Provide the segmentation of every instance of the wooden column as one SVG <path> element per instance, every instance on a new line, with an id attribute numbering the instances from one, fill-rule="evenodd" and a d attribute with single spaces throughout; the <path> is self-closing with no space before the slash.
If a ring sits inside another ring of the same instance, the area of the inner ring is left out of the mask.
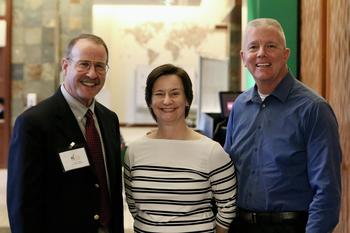
<path id="1" fill-rule="evenodd" d="M 4 98 L 5 102 L 5 114 L 4 118 L 0 122 L 0 168 L 4 168 L 7 167 L 7 158 L 9 139 L 10 135 L 11 121 L 11 68 L 11 39 L 12 11 L 12 0 L 6 0 L 6 8 L 5 15 L 1 15 L 0 19 L 6 21 L 6 47 L 0 47 L 0 96 Z"/>
<path id="2" fill-rule="evenodd" d="M 342 197 L 340 221 L 334 233 L 346 233 L 350 232 L 350 136 L 350 84 L 349 76 L 350 72 L 350 0 L 336 0 L 332 1 L 322 0 L 301 0 L 301 80 L 307 85 L 326 98 L 332 107 L 338 119 L 343 155 L 342 166 L 341 170 L 342 174 Z"/>
<path id="3" fill-rule="evenodd" d="M 349 78 L 350 72 L 350 0 L 337 0 L 335 1 L 327 1 L 327 31 L 326 72 L 326 97 L 333 108 L 337 117 L 339 123 L 342 148 L 343 152 L 342 175 L 342 201 L 340 222 L 334 233 L 350 233 L 350 147 L 350 82 Z"/>
<path id="4" fill-rule="evenodd" d="M 302 0 L 301 3 L 301 16 L 300 39 L 301 43 L 300 47 L 301 52 L 300 63 L 300 80 L 306 84 L 317 92 L 321 95 L 324 96 L 323 88 L 325 79 L 324 65 L 324 56 L 325 50 L 324 46 L 325 40 L 324 35 L 324 31 L 326 31 L 326 26 L 323 22 L 326 15 L 324 14 L 323 5 L 324 0 Z"/>

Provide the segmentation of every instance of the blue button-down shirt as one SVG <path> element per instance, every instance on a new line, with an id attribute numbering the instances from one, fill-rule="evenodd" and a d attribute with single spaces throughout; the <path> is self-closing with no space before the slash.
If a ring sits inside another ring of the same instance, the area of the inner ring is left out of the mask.
<path id="1" fill-rule="evenodd" d="M 239 96 L 236 100 L 228 122 L 225 149 L 230 155 L 235 164 L 238 182 L 238 198 L 237 203 L 240 208 L 258 211 L 309 211 L 309 217 L 306 233 L 323 233 L 330 232 L 338 222 L 340 205 L 341 187 L 340 171 L 341 155 L 337 121 L 331 108 L 324 99 L 317 95 L 288 73 L 274 91 L 262 101 L 255 86 Z"/>

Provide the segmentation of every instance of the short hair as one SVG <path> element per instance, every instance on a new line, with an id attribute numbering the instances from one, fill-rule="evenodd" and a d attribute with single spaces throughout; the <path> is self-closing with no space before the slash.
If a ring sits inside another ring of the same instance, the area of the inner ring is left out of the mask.
<path id="1" fill-rule="evenodd" d="M 285 48 L 286 46 L 286 40 L 284 31 L 281 25 L 276 19 L 270 18 L 259 18 L 249 21 L 247 25 L 244 33 L 244 37 L 245 37 L 247 32 L 252 28 L 256 28 L 264 26 L 271 27 L 277 29 L 281 36 L 283 40 L 283 44 Z"/>
<path id="2" fill-rule="evenodd" d="M 106 44 L 103 40 L 103 39 L 95 35 L 91 34 L 80 34 L 80 35 L 70 40 L 70 42 L 69 42 L 65 52 L 65 57 L 68 58 L 72 55 L 71 54 L 72 49 L 76 43 L 80 40 L 85 39 L 89 40 L 99 45 L 101 45 L 105 48 L 107 56 L 107 63 L 108 65 L 108 61 L 109 53 L 108 48 Z"/>
<path id="3" fill-rule="evenodd" d="M 151 113 L 153 118 L 157 121 L 156 117 L 151 107 L 152 99 L 152 91 L 154 84 L 158 79 L 159 78 L 164 75 L 172 75 L 172 74 L 177 76 L 181 79 L 184 89 L 185 96 L 187 101 L 189 105 L 185 110 L 185 117 L 187 117 L 189 113 L 191 104 L 193 99 L 193 95 L 192 84 L 191 80 L 189 76 L 185 70 L 179 67 L 175 66 L 171 64 L 164 64 L 153 69 L 147 78 L 145 92 L 145 99 L 148 107 Z"/>

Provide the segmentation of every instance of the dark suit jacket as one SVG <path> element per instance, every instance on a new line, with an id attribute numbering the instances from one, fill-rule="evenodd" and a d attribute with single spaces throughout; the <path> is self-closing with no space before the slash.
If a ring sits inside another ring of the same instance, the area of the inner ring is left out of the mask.
<path id="1" fill-rule="evenodd" d="M 26 111 L 18 117 L 15 124 L 10 146 L 8 166 L 7 202 L 10 224 L 12 233 L 97 233 L 98 223 L 93 216 L 99 212 L 99 189 L 95 186 L 97 178 L 91 166 L 64 172 L 59 153 L 67 150 L 71 142 L 86 147 L 86 141 L 72 112 L 59 89 L 54 95 Z M 98 119 L 104 145 L 109 178 L 113 216 L 112 220 L 111 233 L 123 232 L 123 211 L 122 194 L 119 121 L 116 114 L 100 104 L 96 102 L 95 112 Z"/>

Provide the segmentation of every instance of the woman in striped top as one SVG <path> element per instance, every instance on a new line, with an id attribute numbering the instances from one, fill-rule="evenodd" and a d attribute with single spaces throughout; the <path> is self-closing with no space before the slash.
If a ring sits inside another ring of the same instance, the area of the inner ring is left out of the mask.
<path id="1" fill-rule="evenodd" d="M 188 114 L 193 97 L 191 80 L 186 72 L 181 68 L 167 64 L 154 69 L 147 78 L 145 99 L 152 115 L 158 124 L 158 128 L 129 145 L 125 157 L 124 177 L 127 202 L 131 213 L 134 218 L 134 232 L 161 233 L 169 232 L 178 233 L 201 232 L 206 233 L 215 232 L 219 233 L 226 232 L 235 215 L 236 207 L 236 179 L 233 164 L 229 157 L 218 143 L 196 132 L 187 126 L 185 120 Z M 212 200 L 215 200 L 217 208 L 217 215 L 213 211 Z"/>

